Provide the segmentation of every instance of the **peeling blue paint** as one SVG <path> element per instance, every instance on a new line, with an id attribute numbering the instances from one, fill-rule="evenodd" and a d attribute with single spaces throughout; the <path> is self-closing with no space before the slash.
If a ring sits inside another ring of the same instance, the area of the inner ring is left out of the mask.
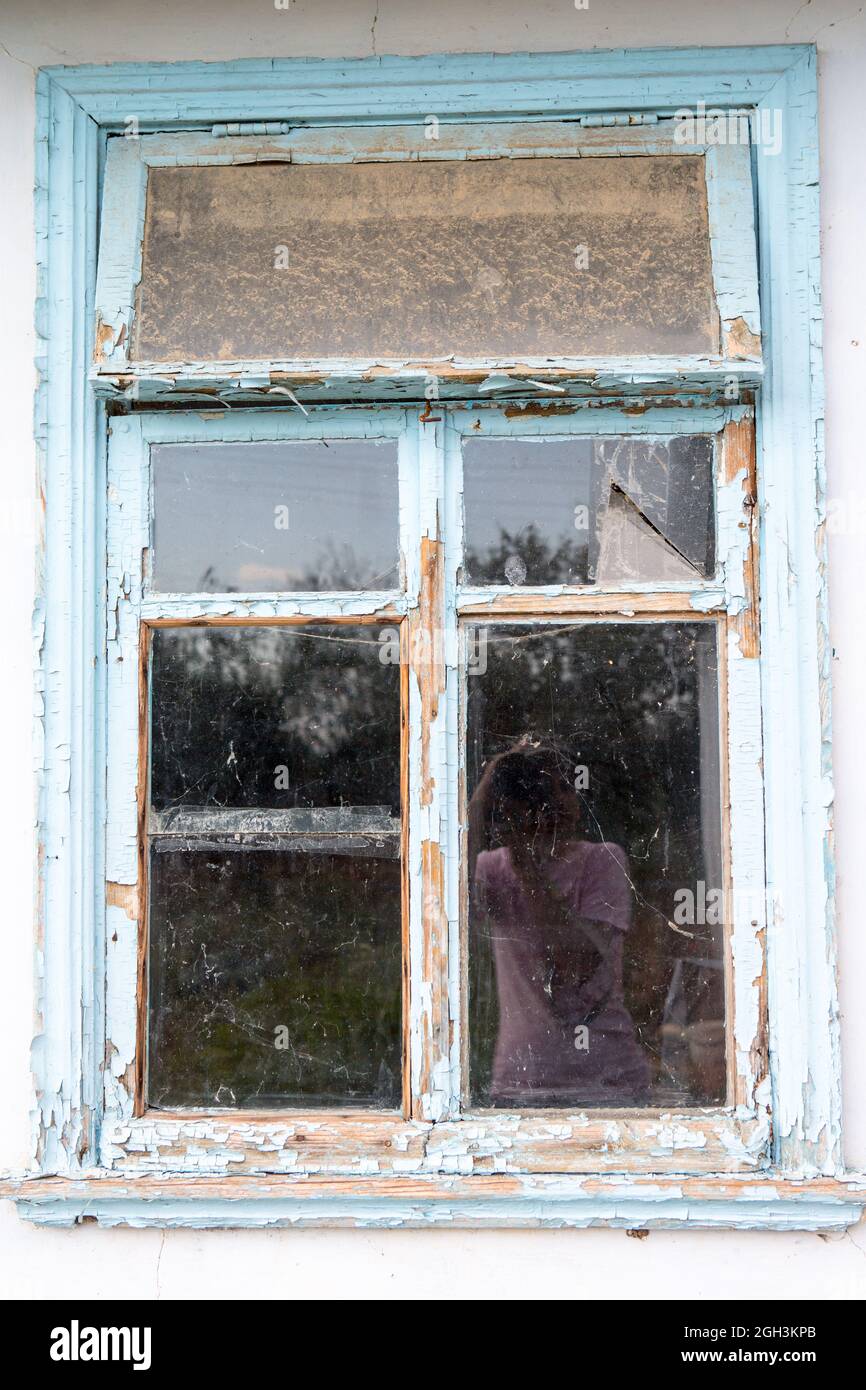
<path id="1" fill-rule="evenodd" d="M 34 623 L 41 865 L 36 956 L 38 1025 L 34 1048 L 34 1166 L 42 1173 L 96 1171 L 106 1033 L 102 981 L 105 940 L 104 880 L 105 654 L 103 649 L 105 534 L 104 419 L 87 383 L 94 315 L 96 224 L 100 169 L 107 131 L 123 129 L 132 93 L 142 129 L 250 121 L 320 124 L 348 119 L 374 124 L 416 120 L 432 110 L 444 119 L 600 117 L 626 112 L 664 115 L 697 103 L 784 111 L 782 152 L 755 151 L 766 366 L 759 411 L 762 535 L 762 701 L 768 826 L 770 1010 L 774 1155 L 779 1175 L 841 1171 L 840 1087 L 834 970 L 827 616 L 822 534 L 823 476 L 815 53 L 810 47 L 759 48 L 324 61 L 294 60 L 48 69 L 38 76 L 37 217 L 39 372 L 35 425 L 46 514 L 43 563 Z M 844 1199 L 733 1196 L 712 1202 L 606 1194 L 589 1199 L 535 1194 L 438 1203 L 369 1197 L 324 1200 L 314 1220 L 385 1224 L 723 1225 L 815 1229 L 840 1228 L 858 1219 L 863 1191 L 852 1188 Z M 41 1197 L 30 1188 L 17 1197 L 24 1216 L 61 1225 L 93 1215 L 106 1224 L 207 1225 L 299 1224 L 309 1219 L 297 1198 L 264 1196 L 206 1206 L 167 1194 L 152 1203 L 129 1196 Z M 688 390 L 719 391 L 731 363 L 644 361 L 600 364 L 570 391 L 644 393 L 673 379 Z M 274 383 L 244 363 L 220 366 L 229 398 L 256 399 Z M 357 382 L 349 375 L 297 394 L 325 399 Z M 388 387 L 372 381 L 369 392 L 419 393 L 418 371 Z M 736 369 L 741 386 L 760 386 L 760 364 L 740 361 Z M 556 379 L 548 362 L 520 364 L 523 377 Z M 436 1085 L 454 1089 L 454 1057 L 445 1054 Z M 214 385 L 214 376 L 201 363 L 183 389 Z M 143 401 L 171 393 L 175 383 L 154 381 Z M 758 332 L 755 303 L 742 314 L 749 332 Z M 728 294 L 725 266 L 718 260 L 717 291 Z M 130 385 L 116 379 L 105 384 L 114 395 Z M 455 718 L 449 686 L 447 721 Z"/>

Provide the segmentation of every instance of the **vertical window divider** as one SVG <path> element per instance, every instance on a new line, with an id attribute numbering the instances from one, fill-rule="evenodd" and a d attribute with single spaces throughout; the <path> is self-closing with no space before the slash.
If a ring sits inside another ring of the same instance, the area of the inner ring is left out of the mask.
<path id="1" fill-rule="evenodd" d="M 136 997 L 136 1034 L 133 1115 L 138 1118 L 144 1115 L 146 1109 L 147 1091 L 149 993 L 149 916 L 148 823 L 150 799 L 151 744 L 150 733 L 151 685 L 151 649 L 152 627 L 141 621 L 139 640 L 139 720 L 137 797 L 138 815 L 137 853 L 138 871 L 138 907 L 139 913 L 137 951 Z"/>
<path id="2" fill-rule="evenodd" d="M 398 494 L 401 578 L 404 589 L 404 608 L 399 630 L 400 667 L 401 795 L 402 1005 L 402 1114 L 407 1119 L 413 1118 L 418 1110 L 413 1099 L 416 1093 L 414 1066 L 419 1055 L 420 1034 L 415 1015 L 420 980 L 421 948 L 421 897 L 420 872 L 412 810 L 415 782 L 413 735 L 418 719 L 417 691 L 409 677 L 414 622 L 412 615 L 417 609 L 419 590 L 419 523 L 418 436 L 410 410 L 402 414 L 403 428 L 398 441 Z"/>
<path id="3" fill-rule="evenodd" d="M 466 918 L 463 908 L 468 892 L 465 811 L 463 792 L 465 755 L 465 682 L 468 670 L 465 632 L 457 617 L 457 601 L 462 569 L 464 532 L 462 435 L 452 417 L 445 412 L 443 462 L 445 478 L 445 599 L 448 646 L 452 659 L 448 669 L 447 728 L 448 756 L 448 821 L 450 837 L 447 864 L 447 896 L 450 926 L 449 939 L 449 989 L 451 1002 L 452 1036 L 451 1058 L 452 1102 L 455 1114 L 461 1113 L 468 1094 L 468 998 Z"/>
<path id="4" fill-rule="evenodd" d="M 410 593 L 408 625 L 409 660 L 410 784 L 410 934 L 412 938 L 410 1004 L 412 1117 L 431 1123 L 449 1116 L 452 1106 L 450 1063 L 449 938 L 446 869 L 448 851 L 447 796 L 448 761 L 445 634 L 444 481 L 441 411 L 439 418 L 412 422 L 418 461 L 418 595 Z"/>

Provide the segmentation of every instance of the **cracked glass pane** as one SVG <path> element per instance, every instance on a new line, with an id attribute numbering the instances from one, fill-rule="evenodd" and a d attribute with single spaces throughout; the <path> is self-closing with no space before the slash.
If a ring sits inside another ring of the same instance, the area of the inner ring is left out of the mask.
<path id="1" fill-rule="evenodd" d="M 715 445 L 711 436 L 678 436 L 663 441 L 638 437 L 571 436 L 556 439 L 504 438 L 467 439 L 464 443 L 464 505 L 465 527 L 463 577 L 466 583 L 499 585 L 598 584 L 611 585 L 648 582 L 697 581 L 713 574 L 715 561 L 713 462 Z"/>
<path id="2" fill-rule="evenodd" d="M 266 592 L 389 589 L 399 585 L 398 471 L 396 442 L 371 440 L 312 440 L 269 443 L 155 445 L 151 454 L 153 502 L 152 586 L 158 592 Z"/>
<path id="3" fill-rule="evenodd" d="M 469 1022 L 471 1102 L 511 1108 L 534 1106 L 662 1106 L 718 1103 L 725 1098 L 726 1068 L 718 664 L 714 623 L 592 623 L 563 625 L 491 625 L 487 630 L 486 669 L 467 676 L 467 773 L 469 844 Z"/>
<path id="4" fill-rule="evenodd" d="M 660 354 L 714 354 L 720 345 L 712 277 L 704 163 L 698 155 L 566 158 L 166 167 L 149 170 L 141 276 L 132 345 L 133 361 L 483 358 L 513 361 L 528 358 Z"/>
<path id="5" fill-rule="evenodd" d="M 148 814 L 150 879 L 148 1096 L 150 1104 L 254 1107 L 359 1105 L 392 1109 L 401 1103 L 402 939 L 400 832 L 400 664 L 383 658 L 378 627 L 317 623 L 303 626 L 156 629 L 151 636 L 151 784 Z"/>

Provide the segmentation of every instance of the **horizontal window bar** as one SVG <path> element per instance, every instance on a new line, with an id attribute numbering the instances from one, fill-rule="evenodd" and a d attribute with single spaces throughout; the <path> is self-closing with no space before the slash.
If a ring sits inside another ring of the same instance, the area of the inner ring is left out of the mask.
<path id="1" fill-rule="evenodd" d="M 327 620 L 345 619 L 349 621 L 366 617 L 400 617 L 406 609 L 406 599 L 393 591 L 378 591 L 365 593 L 336 591 L 324 593 L 307 593 L 288 595 L 188 594 L 165 594 L 143 598 L 141 606 L 142 620 L 149 624 L 217 621 L 270 622 L 291 621 L 305 618 Z"/>
<path id="2" fill-rule="evenodd" d="M 177 806 L 159 810 L 150 809 L 149 830 L 152 836 L 175 837 L 255 835 L 261 836 L 371 834 L 378 836 L 399 835 L 401 828 L 400 820 L 391 816 L 389 806 L 357 806 L 280 808 L 206 807 Z"/>
<path id="3" fill-rule="evenodd" d="M 653 615 L 693 611 L 695 615 L 725 610 L 727 601 L 724 588 L 708 585 L 677 588 L 641 588 L 601 591 L 597 588 L 574 589 L 563 586 L 548 586 L 540 589 L 512 588 L 464 588 L 457 592 L 457 611 L 464 616 L 482 616 L 507 612 L 556 616 L 570 613 L 603 614 L 642 613 Z"/>
<path id="4" fill-rule="evenodd" d="M 151 838 L 151 847 L 155 853 L 220 853 L 248 851 L 276 851 L 313 856 L 343 856 L 361 859 L 399 860 L 401 842 L 399 833 L 390 832 L 385 834 L 366 834 L 362 833 L 309 835 L 299 834 L 211 834 L 198 836 L 158 835 Z"/>

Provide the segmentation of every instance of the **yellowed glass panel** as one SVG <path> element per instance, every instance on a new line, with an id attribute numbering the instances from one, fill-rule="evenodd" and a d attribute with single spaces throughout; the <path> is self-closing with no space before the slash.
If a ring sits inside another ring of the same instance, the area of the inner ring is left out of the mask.
<path id="1" fill-rule="evenodd" d="M 379 164 L 296 165 L 286 164 L 158 168 L 151 169 L 133 356 L 138 361 L 362 358 L 423 360 L 445 357 L 518 360 L 523 357 L 714 353 L 718 348 L 718 323 L 713 293 L 703 160 L 698 155 L 576 159 L 532 159 Z"/>

